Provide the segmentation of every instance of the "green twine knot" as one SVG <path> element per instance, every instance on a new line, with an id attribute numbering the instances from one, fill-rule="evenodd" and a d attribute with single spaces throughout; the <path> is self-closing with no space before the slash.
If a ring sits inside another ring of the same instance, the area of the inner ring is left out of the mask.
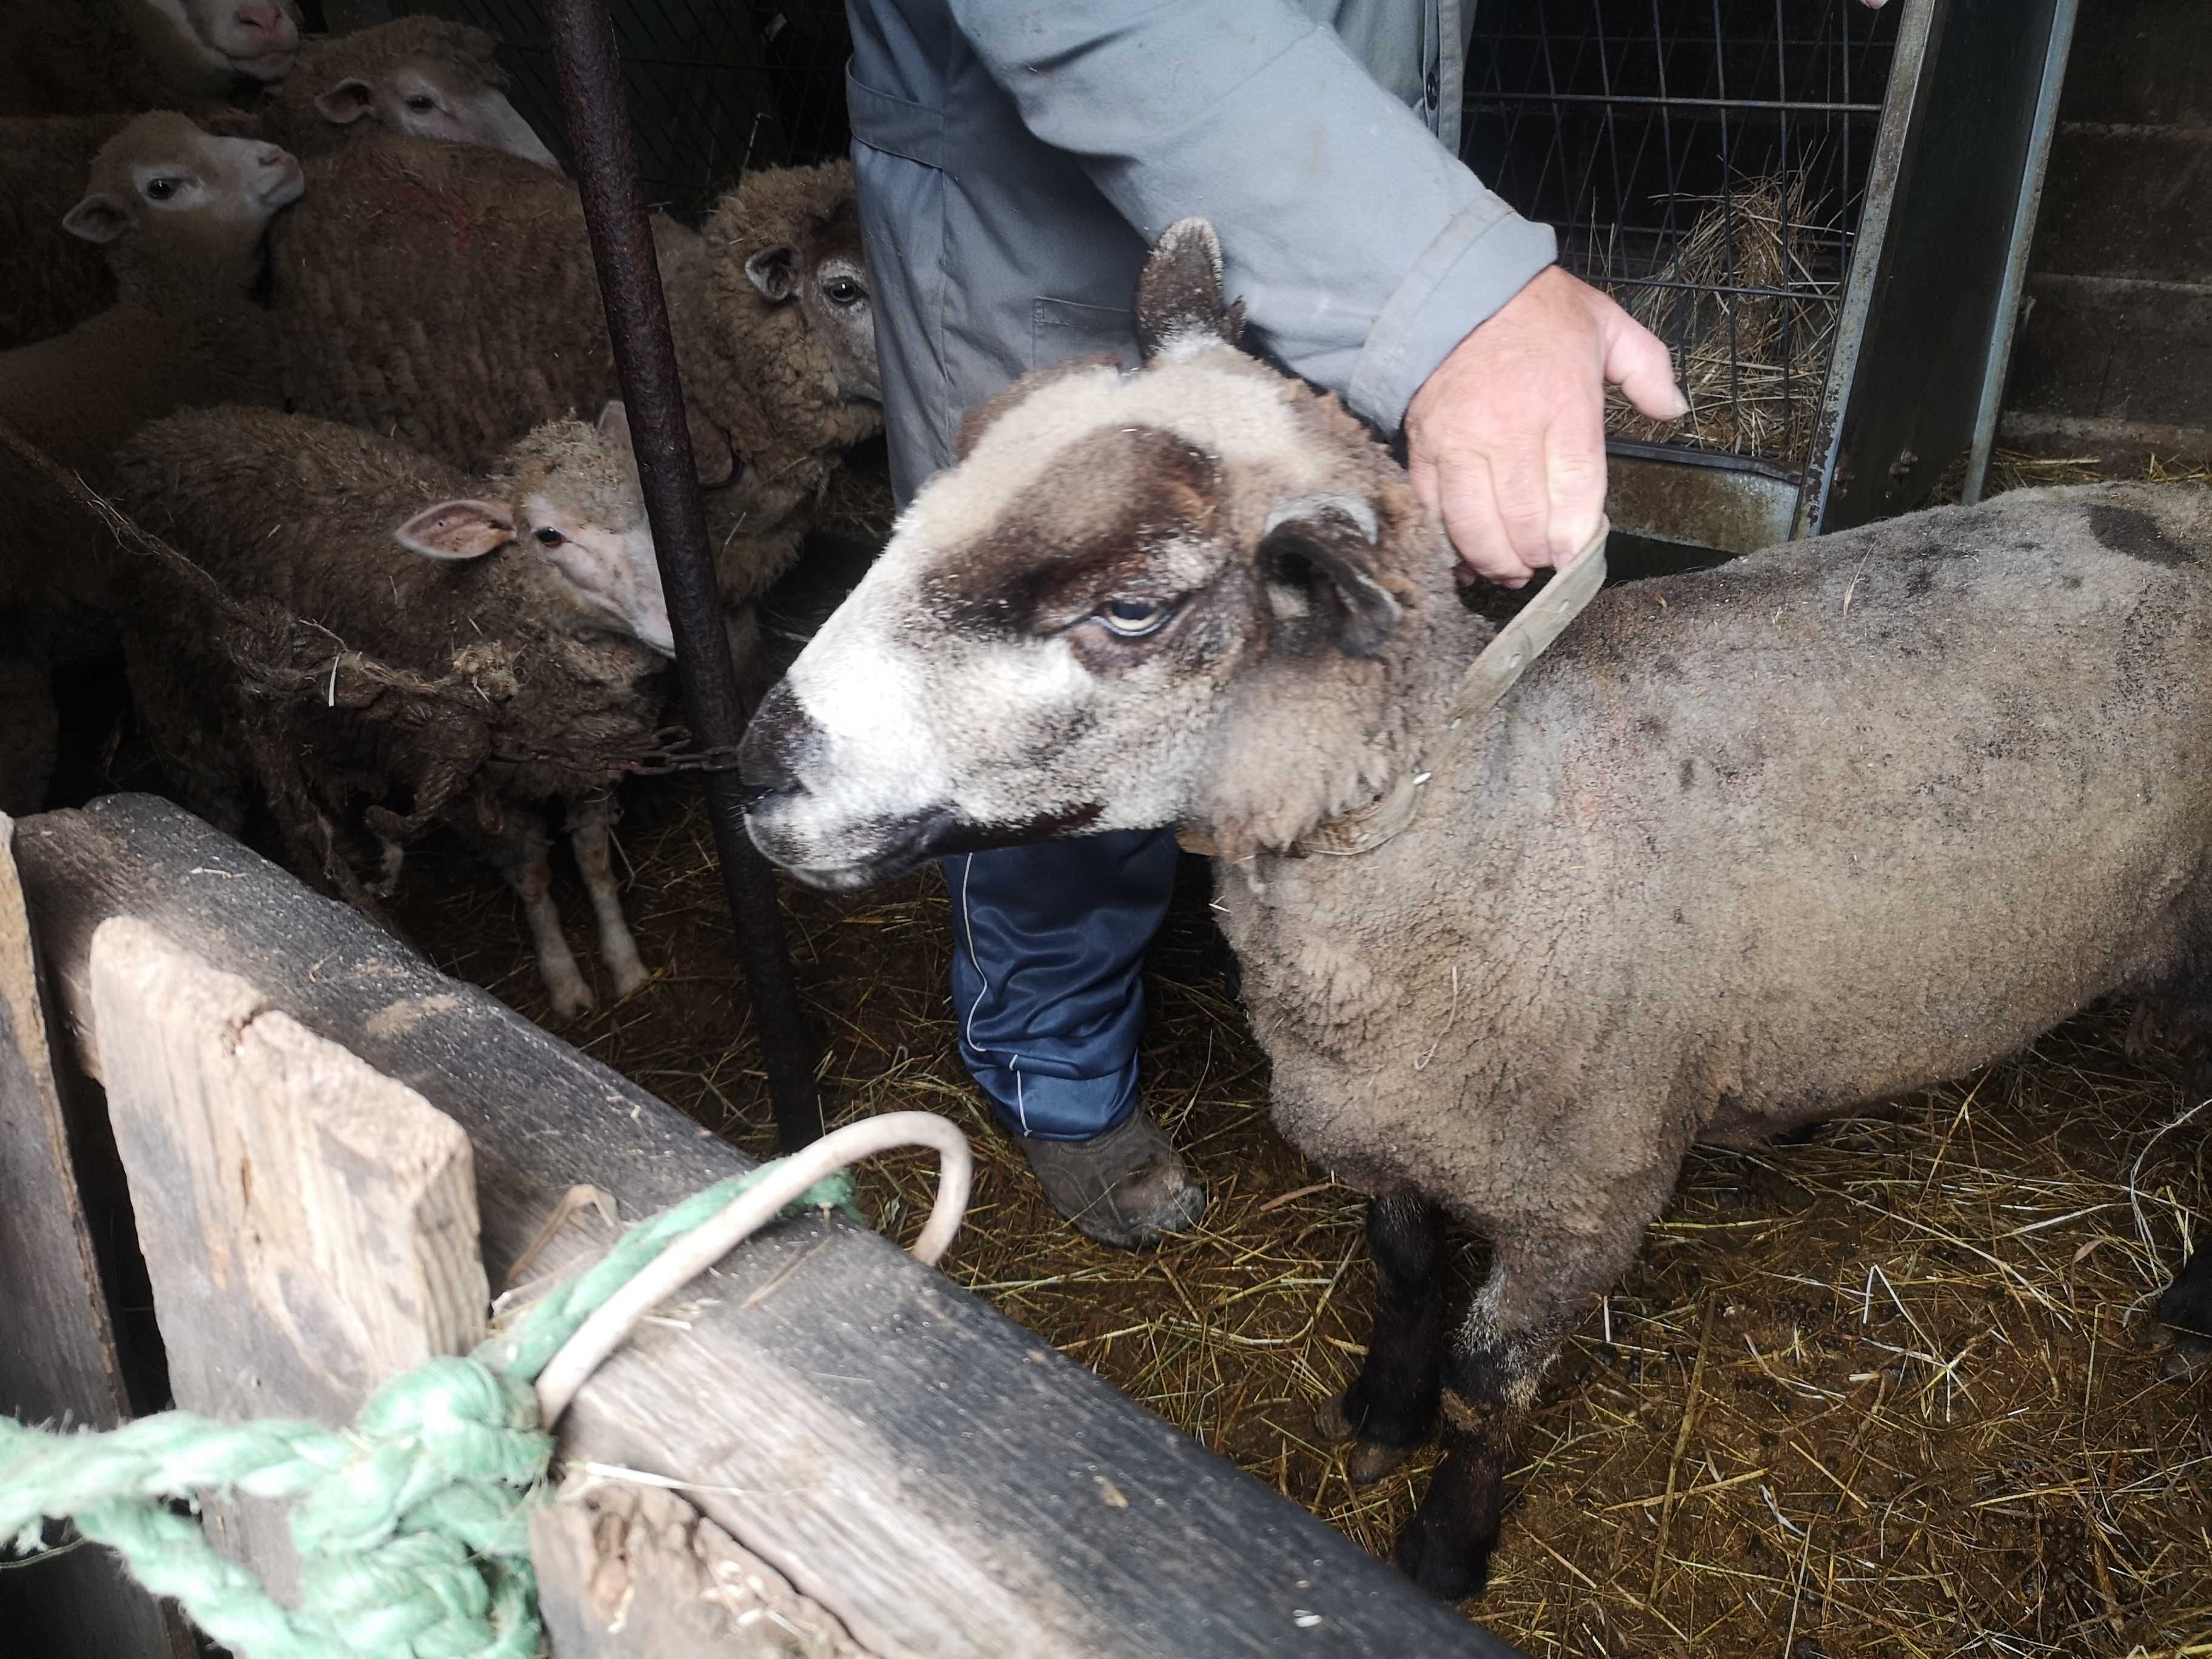
<path id="1" fill-rule="evenodd" d="M 437 1357 L 381 1386 L 362 1407 L 349 1432 L 298 1420 L 230 1424 L 179 1412 L 162 1413 L 106 1432 L 53 1433 L 0 1417 L 0 1538 L 35 1551 L 45 1517 L 73 1518 L 82 1535 L 116 1548 L 149 1591 L 177 1599 L 208 1635 L 250 1659 L 533 1659 L 543 1645 L 528 1550 L 528 1511 L 541 1500 L 555 1443 L 541 1425 L 532 1382 L 591 1313 L 670 1244 L 714 1216 L 775 1166 L 772 1163 L 709 1188 L 628 1231 L 604 1258 L 532 1305 L 511 1332 L 490 1338 L 468 1357 Z M 249 1571 L 215 1553 L 198 1522 L 172 1512 L 169 1501 L 198 1491 L 294 1499 L 289 1528 L 302 1562 L 297 1607 L 283 1607 Z M 837 1207 L 858 1221 L 850 1177 L 841 1171 L 812 1186 L 789 1208 Z"/>

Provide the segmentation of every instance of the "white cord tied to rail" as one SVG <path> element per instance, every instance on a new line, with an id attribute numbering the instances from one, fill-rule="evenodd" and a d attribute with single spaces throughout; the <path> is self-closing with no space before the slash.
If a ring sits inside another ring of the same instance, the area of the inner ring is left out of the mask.
<path id="1" fill-rule="evenodd" d="M 933 1266 L 951 1245 L 962 1224 L 972 1183 L 972 1152 L 963 1133 L 948 1120 L 933 1113 L 911 1110 L 884 1114 L 847 1126 L 769 1165 L 721 1210 L 663 1251 L 599 1306 L 568 1339 L 538 1375 L 536 1388 L 544 1426 L 550 1431 L 587 1378 L 648 1313 L 825 1178 L 863 1159 L 907 1146 L 931 1147 L 939 1154 L 939 1182 L 930 1216 L 909 1253 L 924 1265 Z"/>

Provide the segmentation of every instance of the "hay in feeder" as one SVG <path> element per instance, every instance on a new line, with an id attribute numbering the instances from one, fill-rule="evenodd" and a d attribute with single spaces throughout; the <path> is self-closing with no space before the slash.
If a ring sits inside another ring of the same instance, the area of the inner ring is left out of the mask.
<path id="1" fill-rule="evenodd" d="M 1689 198 L 1704 205 L 1686 234 L 1639 281 L 1615 281 L 1611 291 L 1630 313 L 1669 345 L 1691 410 L 1680 422 L 1649 421 L 1613 392 L 1608 405 L 1607 430 L 1621 437 L 1758 457 L 1784 465 L 1802 465 L 1819 410 L 1837 327 L 1843 273 L 1836 255 L 1843 240 L 1838 222 L 1823 220 L 1809 179 L 1802 173 L 1746 180 L 1720 197 Z"/>

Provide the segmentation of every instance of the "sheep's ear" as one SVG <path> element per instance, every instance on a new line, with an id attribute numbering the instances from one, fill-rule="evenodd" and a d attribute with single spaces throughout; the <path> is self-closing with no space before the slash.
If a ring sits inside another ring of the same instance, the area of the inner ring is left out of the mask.
<path id="1" fill-rule="evenodd" d="M 1139 276 L 1136 301 L 1136 331 L 1144 357 L 1149 360 L 1174 344 L 1224 341 L 1234 347 L 1241 343 L 1243 313 L 1242 301 L 1225 309 L 1222 303 L 1223 258 L 1218 237 L 1208 220 L 1191 216 L 1170 226 L 1155 245 Z"/>
<path id="2" fill-rule="evenodd" d="M 1337 644 L 1347 655 L 1376 658 L 1395 629 L 1401 613 L 1401 605 L 1379 580 L 1376 556 L 1377 520 L 1370 504 L 1350 495 L 1330 495 L 1303 497 L 1281 503 L 1270 515 L 1258 550 L 1260 567 L 1267 579 L 1304 587 L 1334 620 Z"/>
<path id="3" fill-rule="evenodd" d="M 393 534 L 401 545 L 422 556 L 441 561 L 466 561 L 482 556 L 512 541 L 514 532 L 513 515 L 507 505 L 480 500 L 458 500 L 430 507 L 400 526 Z"/>
<path id="4" fill-rule="evenodd" d="M 328 121 L 337 125 L 347 125 L 375 112 L 374 89 L 368 81 L 357 76 L 346 78 L 313 97 L 314 108 Z"/>
<path id="5" fill-rule="evenodd" d="M 624 402 L 619 398 L 611 400 L 605 405 L 596 422 L 596 429 L 601 436 L 627 447 L 633 446 L 632 434 Z"/>
<path id="6" fill-rule="evenodd" d="M 64 218 L 61 224 L 68 233 L 94 244 L 112 242 L 130 228 L 132 220 L 127 206 L 114 195 L 106 192 L 95 192 L 81 200 Z"/>
<path id="7" fill-rule="evenodd" d="M 772 302 L 780 303 L 792 298 L 798 289 L 799 260 L 797 250 L 787 244 L 780 244 L 754 252 L 744 262 L 744 273 L 759 293 Z"/>

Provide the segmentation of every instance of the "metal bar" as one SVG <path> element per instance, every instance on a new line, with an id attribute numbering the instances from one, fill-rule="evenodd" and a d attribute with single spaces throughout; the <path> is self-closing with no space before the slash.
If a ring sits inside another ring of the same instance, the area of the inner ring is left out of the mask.
<path id="1" fill-rule="evenodd" d="M 544 0 L 579 185 L 676 641 L 678 672 L 695 738 L 709 750 L 733 747 L 743 735 L 746 717 L 728 648 L 655 250 L 640 196 L 611 22 L 605 0 Z M 817 1138 L 822 1128 L 813 1078 L 813 1056 L 793 979 L 774 878 L 744 830 L 741 782 L 733 770 L 715 770 L 704 780 L 709 813 L 750 1000 L 780 1142 L 787 1150 Z"/>
<path id="2" fill-rule="evenodd" d="M 2022 292 L 2027 276 L 2063 83 L 2078 10 L 2077 0 L 2057 0 L 2005 270 L 1984 368 L 1971 454 L 1961 490 L 1961 501 L 1971 506 L 1982 499 L 1993 453 Z"/>
<path id="3" fill-rule="evenodd" d="M 1843 102 L 1692 97 L 1597 93 L 1535 92 L 1515 93 L 1481 91 L 1469 99 L 1469 104 L 1525 102 L 1687 109 L 1709 109 L 1725 113 L 1772 110 L 1790 113 L 1839 113 L 1874 118 L 1881 115 L 1882 106 Z"/>
<path id="4" fill-rule="evenodd" d="M 1888 226 L 1914 116 L 1923 105 L 1931 34 L 1939 13 L 1948 15 L 1948 0 L 1922 0 L 1905 8 L 1899 22 L 1884 101 L 1885 115 L 1875 139 L 1852 246 L 1844 305 L 1835 331 L 1835 343 L 1808 464 L 1808 484 L 1800 499 L 1793 537 L 1818 534 L 1834 485 L 1844 411 L 1856 378 L 1858 351 L 1875 295 Z"/>

